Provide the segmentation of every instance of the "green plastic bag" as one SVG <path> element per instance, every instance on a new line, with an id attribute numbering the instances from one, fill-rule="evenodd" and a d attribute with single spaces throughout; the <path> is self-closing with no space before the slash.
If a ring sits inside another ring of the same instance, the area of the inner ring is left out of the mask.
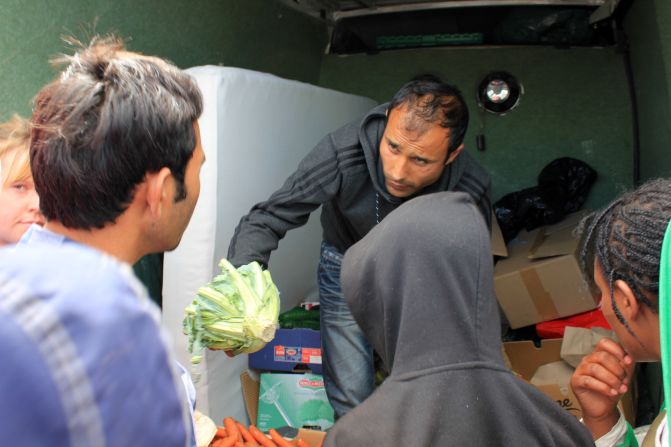
<path id="1" fill-rule="evenodd" d="M 669 301 L 671 297 L 671 222 L 667 227 L 663 242 L 660 263 L 659 297 L 660 327 L 660 336 L 662 367 L 662 371 L 665 405 L 667 412 L 671 409 L 671 351 L 671 330 L 668 325 L 671 323 L 671 310 Z"/>

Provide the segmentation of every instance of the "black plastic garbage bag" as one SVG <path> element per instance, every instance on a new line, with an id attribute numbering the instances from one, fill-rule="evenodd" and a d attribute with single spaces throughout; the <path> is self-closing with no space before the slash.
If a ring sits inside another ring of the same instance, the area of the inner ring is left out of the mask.
<path id="1" fill-rule="evenodd" d="M 528 188 L 505 195 L 494 204 L 494 210 L 506 244 L 515 237 L 522 228 L 529 231 L 541 226 L 555 223 L 561 221 L 566 215 L 579 210 L 586 200 L 593 184 L 597 177 L 596 171 L 583 161 L 568 157 L 562 157 L 554 160 L 544 167 L 538 177 L 537 186 Z"/>

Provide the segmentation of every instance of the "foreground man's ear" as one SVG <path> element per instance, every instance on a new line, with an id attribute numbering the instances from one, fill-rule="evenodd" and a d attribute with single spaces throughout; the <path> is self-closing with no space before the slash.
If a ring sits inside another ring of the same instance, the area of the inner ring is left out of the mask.
<path id="1" fill-rule="evenodd" d="M 148 208 L 154 217 L 160 217 L 162 213 L 164 203 L 168 200 L 172 202 L 174 194 L 174 181 L 169 181 L 173 178 L 170 169 L 166 167 L 162 167 L 158 172 L 147 174 L 145 179 L 146 187 L 146 200 Z"/>

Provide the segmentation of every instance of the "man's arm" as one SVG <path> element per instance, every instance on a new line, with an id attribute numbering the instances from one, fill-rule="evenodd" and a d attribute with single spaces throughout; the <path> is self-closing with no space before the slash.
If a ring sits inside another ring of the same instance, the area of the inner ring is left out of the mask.
<path id="1" fill-rule="evenodd" d="M 281 188 L 274 192 L 268 200 L 257 204 L 240 221 L 230 242 L 227 258 L 235 267 L 256 261 L 267 267 L 271 252 L 277 248 L 279 242 L 289 230 L 302 226 L 308 221 L 310 214 L 322 204 L 333 198 L 339 190 L 341 181 L 340 161 L 331 134 L 322 140 L 300 163 L 295 172 L 289 176 Z"/>

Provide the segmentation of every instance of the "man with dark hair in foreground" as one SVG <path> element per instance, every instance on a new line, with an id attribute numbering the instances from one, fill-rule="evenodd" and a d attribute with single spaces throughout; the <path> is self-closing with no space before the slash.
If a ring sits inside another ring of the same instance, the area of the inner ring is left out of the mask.
<path id="1" fill-rule="evenodd" d="M 187 74 L 164 60 L 126 51 L 120 39 L 100 38 L 64 61 L 67 65 L 57 78 L 36 95 L 30 156 L 37 191 L 46 221 L 44 228 L 32 226 L 15 248 L 0 251 L 0 355 L 2 359 L 0 418 L 0 437 L 5 445 L 112 446 L 195 446 L 188 398 L 183 382 L 186 372 L 175 362 L 160 329 L 159 313 L 129 266 L 146 254 L 176 248 L 193 211 L 200 192 L 199 174 L 204 158 L 197 121 L 202 111 L 202 94 Z"/>

